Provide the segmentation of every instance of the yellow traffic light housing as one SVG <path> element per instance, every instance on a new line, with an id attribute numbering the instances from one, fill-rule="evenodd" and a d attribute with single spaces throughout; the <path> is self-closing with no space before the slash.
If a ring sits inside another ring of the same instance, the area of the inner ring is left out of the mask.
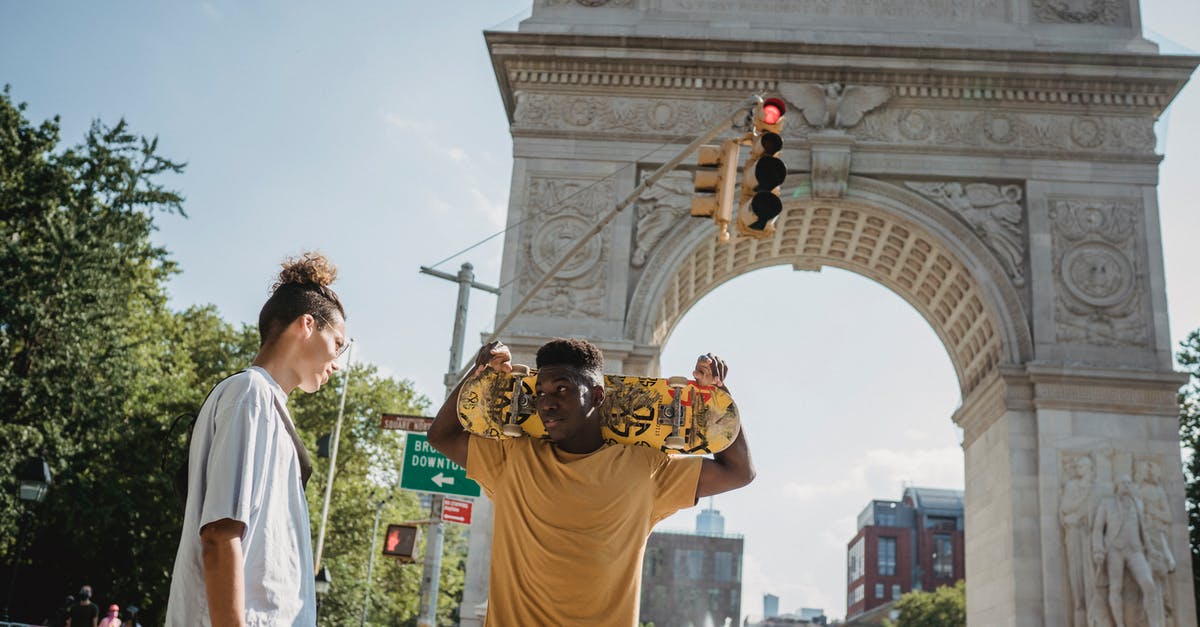
<path id="1" fill-rule="evenodd" d="M 751 143 L 751 153 L 743 170 L 742 185 L 737 224 L 739 234 L 760 238 L 768 238 L 774 236 L 774 221 L 783 210 L 779 187 L 786 178 L 787 172 L 786 166 L 778 156 L 782 148 L 781 134 L 787 106 L 779 99 L 771 98 L 760 102 L 754 109 L 753 130 L 745 139 Z"/>
<path id="2" fill-rule="evenodd" d="M 698 151 L 698 167 L 694 180 L 695 195 L 692 200 L 691 217 L 712 217 L 718 228 L 718 238 L 722 241 L 727 241 L 729 237 L 728 227 L 732 219 L 733 206 L 740 146 L 738 140 L 727 140 L 720 145 L 701 145 Z"/>

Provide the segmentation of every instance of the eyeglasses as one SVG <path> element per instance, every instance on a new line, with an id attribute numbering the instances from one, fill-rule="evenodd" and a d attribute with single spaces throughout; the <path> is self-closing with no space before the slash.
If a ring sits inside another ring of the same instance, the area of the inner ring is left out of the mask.
<path id="1" fill-rule="evenodd" d="M 348 351 L 353 340 L 344 340 L 337 348 L 334 357 L 335 360 L 340 358 Z M 331 327 L 331 323 L 325 316 L 318 314 L 313 314 L 313 317 L 322 321 L 326 327 Z"/>

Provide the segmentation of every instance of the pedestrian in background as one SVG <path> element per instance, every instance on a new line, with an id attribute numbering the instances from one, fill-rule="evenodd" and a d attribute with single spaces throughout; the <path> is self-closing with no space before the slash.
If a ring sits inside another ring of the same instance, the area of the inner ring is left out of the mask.
<path id="1" fill-rule="evenodd" d="M 121 619 L 118 616 L 120 608 L 116 603 L 109 606 L 107 615 L 99 621 L 99 627 L 121 627 L 122 623 Z"/>
<path id="2" fill-rule="evenodd" d="M 99 608 L 91 601 L 92 593 L 92 589 L 90 585 L 83 585 L 77 596 L 78 602 L 71 606 L 69 621 L 70 627 L 98 627 L 99 615 Z"/>

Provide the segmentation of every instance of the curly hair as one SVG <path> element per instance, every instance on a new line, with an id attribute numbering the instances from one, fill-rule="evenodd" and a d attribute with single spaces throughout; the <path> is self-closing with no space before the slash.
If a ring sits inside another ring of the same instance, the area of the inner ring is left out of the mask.
<path id="1" fill-rule="evenodd" d="M 276 337 L 296 319 L 305 314 L 311 315 L 317 320 L 318 328 L 323 328 L 338 315 L 345 320 L 345 312 L 339 297 L 329 286 L 337 279 L 337 269 L 328 259 L 318 252 L 307 252 L 296 258 L 289 258 L 284 261 L 278 278 L 271 288 L 272 293 L 260 311 L 259 320 L 260 343 L 264 344 Z"/>
<path id="2" fill-rule="evenodd" d="M 548 342 L 539 348 L 536 355 L 536 364 L 539 369 L 549 366 L 566 366 L 576 370 L 586 384 L 591 385 L 603 385 L 604 358 L 601 350 L 594 344 L 585 340 L 557 338 Z"/>

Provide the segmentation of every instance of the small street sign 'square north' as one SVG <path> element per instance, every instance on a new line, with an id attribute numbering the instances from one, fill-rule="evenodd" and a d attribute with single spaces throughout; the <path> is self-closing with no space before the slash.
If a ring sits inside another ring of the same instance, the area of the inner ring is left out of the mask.
<path id="1" fill-rule="evenodd" d="M 408 433 L 406 437 L 406 443 L 400 488 L 416 491 L 468 497 L 478 497 L 481 493 L 479 485 L 466 477 L 466 471 L 437 451 L 428 443 L 426 434 Z"/>

